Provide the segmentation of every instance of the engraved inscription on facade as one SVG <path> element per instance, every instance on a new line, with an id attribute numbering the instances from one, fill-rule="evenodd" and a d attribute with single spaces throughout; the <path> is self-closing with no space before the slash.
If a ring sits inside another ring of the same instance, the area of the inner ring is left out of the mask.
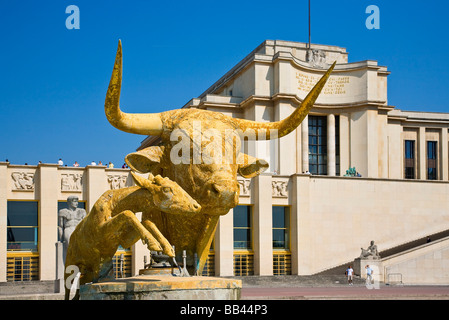
<path id="1" fill-rule="evenodd" d="M 239 179 L 237 180 L 240 186 L 240 196 L 250 196 L 250 190 L 251 180 L 249 179 Z"/>
<path id="2" fill-rule="evenodd" d="M 70 174 L 61 174 L 61 191 L 82 191 L 82 174 L 77 173 L 74 173 Z"/>
<path id="3" fill-rule="evenodd" d="M 34 189 L 34 173 L 22 172 L 12 172 L 11 176 L 12 176 L 13 183 L 12 190 L 19 191 L 33 191 Z"/>
<path id="4" fill-rule="evenodd" d="M 113 189 L 118 189 L 126 187 L 127 175 L 122 175 L 116 174 L 118 175 L 108 175 L 108 180 L 110 188 L 110 189 L 115 190 Z"/>
<path id="5" fill-rule="evenodd" d="M 288 188 L 288 182 L 286 181 L 278 181 L 274 180 L 273 182 L 272 180 L 272 195 L 276 197 L 287 197 L 288 195 L 288 191 L 287 186 Z"/>
<path id="6" fill-rule="evenodd" d="M 339 95 L 346 94 L 346 85 L 349 84 L 350 80 L 349 76 L 330 76 L 321 93 L 321 94 L 328 95 Z M 321 77 L 308 74 L 301 72 L 296 72 L 296 78 L 298 82 L 298 87 L 297 87 L 300 91 L 309 92 L 318 81 Z"/>

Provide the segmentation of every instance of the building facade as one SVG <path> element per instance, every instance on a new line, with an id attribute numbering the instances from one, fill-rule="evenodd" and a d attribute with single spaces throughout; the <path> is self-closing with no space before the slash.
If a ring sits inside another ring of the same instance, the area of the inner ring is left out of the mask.
<path id="1" fill-rule="evenodd" d="M 348 54 L 344 48 L 334 46 L 312 45 L 311 49 L 304 43 L 266 40 L 202 94 L 186 104 L 183 108 L 198 108 L 216 111 L 235 117 L 259 121 L 278 121 L 290 115 L 329 66 L 336 60 L 337 65 L 310 113 L 295 131 L 278 140 L 247 142 L 243 145 L 243 152 L 270 162 L 270 168 L 260 176 L 250 179 L 239 177 L 240 191 L 240 204 L 220 218 L 205 273 L 218 276 L 296 274 L 303 275 L 315 274 L 354 260 L 371 240 L 375 240 L 380 250 L 386 250 L 429 235 L 449 230 L 448 196 L 449 186 L 449 113 L 406 112 L 389 105 L 387 97 L 387 79 L 390 72 L 375 61 L 348 62 Z M 36 279 L 50 280 L 55 278 L 58 203 L 63 203 L 71 193 L 77 195 L 88 211 L 103 192 L 111 188 L 127 186 L 133 183 L 128 170 L 90 166 L 83 168 L 67 168 L 49 164 L 21 166 L 0 162 L 0 281 L 14 280 L 12 265 L 24 257 L 35 257 Z M 129 260 L 131 274 L 137 274 L 148 252 L 140 242 L 125 252 Z M 449 247 L 439 245 L 440 258 L 435 268 L 449 264 Z M 141 143 L 140 149 L 156 144 L 158 138 L 150 136 Z M 28 237 L 30 244 L 12 243 L 12 235 Z M 11 217 L 28 212 L 26 222 Z M 25 226 L 15 224 L 27 222 Z"/>

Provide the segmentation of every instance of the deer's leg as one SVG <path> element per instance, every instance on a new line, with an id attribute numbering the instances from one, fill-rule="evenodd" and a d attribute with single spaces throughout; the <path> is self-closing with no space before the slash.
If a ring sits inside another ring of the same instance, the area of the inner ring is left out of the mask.
<path id="1" fill-rule="evenodd" d="M 104 239 L 113 239 L 117 240 L 119 244 L 125 247 L 128 247 L 140 238 L 150 251 L 163 251 L 163 249 L 159 243 L 149 231 L 142 225 L 133 212 L 129 210 L 126 210 L 116 215 L 103 224 L 102 228 Z"/>
<path id="2" fill-rule="evenodd" d="M 142 221 L 142 223 L 145 227 L 155 238 L 163 248 L 163 252 L 169 256 L 170 257 L 174 257 L 175 255 L 173 248 L 166 238 L 165 238 L 159 230 L 157 226 L 151 221 L 147 219 Z"/>

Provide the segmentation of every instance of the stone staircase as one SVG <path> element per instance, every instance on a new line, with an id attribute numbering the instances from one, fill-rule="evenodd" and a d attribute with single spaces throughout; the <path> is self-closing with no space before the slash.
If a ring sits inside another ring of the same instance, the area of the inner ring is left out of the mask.
<path id="1" fill-rule="evenodd" d="M 0 296 L 3 295 L 29 294 L 48 293 L 55 293 L 55 281 L 16 281 L 14 282 L 0 282 Z"/>
<path id="2" fill-rule="evenodd" d="M 428 243 L 428 236 L 431 242 L 435 242 L 442 239 L 449 237 L 449 229 L 441 232 L 436 233 L 408 242 L 402 244 L 379 252 L 382 259 L 385 259 L 392 256 L 407 252 L 409 250 L 417 248 L 424 245 Z M 354 261 L 350 261 L 340 265 L 323 271 L 314 276 L 330 277 L 340 275 L 344 273 L 348 265 L 353 265 Z"/>
<path id="3" fill-rule="evenodd" d="M 233 278 L 242 280 L 243 287 L 315 287 L 336 287 L 344 285 L 348 285 L 347 278 L 345 274 L 346 267 L 341 274 L 311 275 L 304 276 L 294 275 L 270 276 L 254 276 L 232 277 Z M 357 276 L 354 276 L 353 283 L 355 285 L 365 285 L 365 280 Z"/>

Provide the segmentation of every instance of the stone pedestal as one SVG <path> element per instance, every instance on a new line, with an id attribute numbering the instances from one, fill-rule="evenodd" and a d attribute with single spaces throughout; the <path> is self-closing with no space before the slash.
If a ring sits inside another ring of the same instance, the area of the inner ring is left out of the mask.
<path id="1" fill-rule="evenodd" d="M 64 292 L 64 268 L 63 247 L 63 243 L 59 241 L 55 243 L 56 249 L 56 272 L 55 289 L 55 293 L 60 293 Z"/>
<path id="2" fill-rule="evenodd" d="M 368 265 L 373 269 L 373 273 L 374 279 L 378 280 L 379 281 L 383 281 L 383 268 L 382 261 L 379 259 L 372 259 L 356 258 L 354 261 L 354 265 L 353 267 L 355 275 L 359 275 L 362 279 L 366 279 L 366 273 L 365 266 Z"/>
<path id="3" fill-rule="evenodd" d="M 212 277 L 201 277 L 197 276 L 189 277 L 181 277 L 162 275 L 140 275 L 133 277 L 118 279 L 113 281 L 87 284 L 80 287 L 80 299 L 83 300 L 240 300 L 242 284 L 241 280 Z"/>

